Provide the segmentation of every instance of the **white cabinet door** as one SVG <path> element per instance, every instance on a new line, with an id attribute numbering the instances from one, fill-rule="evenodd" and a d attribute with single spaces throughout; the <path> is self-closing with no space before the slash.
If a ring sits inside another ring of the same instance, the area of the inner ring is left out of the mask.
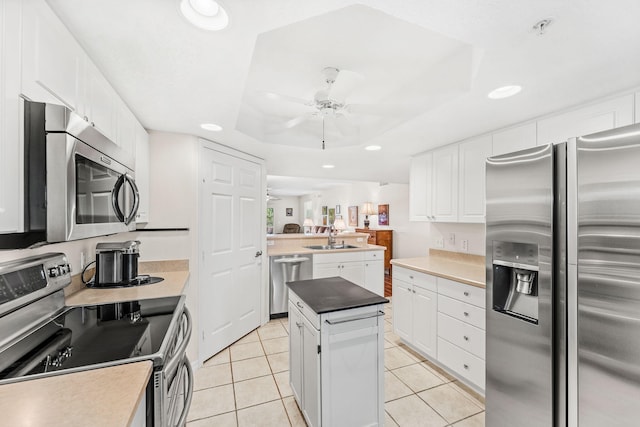
<path id="1" fill-rule="evenodd" d="M 499 155 L 534 147 L 536 146 L 537 134 L 536 123 L 532 122 L 527 124 L 512 128 L 493 133 L 493 140 L 492 155 Z"/>
<path id="2" fill-rule="evenodd" d="M 108 138 L 117 143 L 116 109 L 117 95 L 109 83 L 92 62 L 87 59 L 86 66 L 86 76 L 85 80 L 86 84 L 85 90 L 86 108 L 86 115 L 92 125 Z"/>
<path id="3" fill-rule="evenodd" d="M 289 335 L 289 348 L 290 352 L 289 359 L 289 366 L 290 384 L 294 397 L 300 406 L 302 406 L 302 328 L 303 326 L 302 315 L 295 305 L 289 301 L 288 315 Z"/>
<path id="4" fill-rule="evenodd" d="M 410 187 L 409 202 L 409 209 L 410 221 L 427 221 L 432 219 L 432 174 L 433 154 L 428 152 L 411 158 L 409 183 Z"/>
<path id="5" fill-rule="evenodd" d="M 20 126 L 21 118 L 20 102 L 19 98 L 20 90 L 20 2 L 8 1 L 1 4 L 0 11 L 0 68 L 0 132 L 0 233 L 11 233 L 23 230 L 22 216 L 23 217 L 21 189 L 23 185 L 23 173 L 21 161 L 21 153 L 23 145 Z"/>
<path id="6" fill-rule="evenodd" d="M 138 213 L 136 219 L 136 223 L 147 223 L 149 220 L 150 194 L 150 181 L 149 176 L 150 172 L 149 165 L 149 136 L 145 129 L 140 124 L 136 122 L 135 161 L 135 179 L 138 187 L 140 198 Z"/>
<path id="7" fill-rule="evenodd" d="M 365 261 L 364 270 L 364 278 L 365 288 L 372 292 L 384 297 L 384 261 L 381 259 L 376 261 L 369 260 Z"/>
<path id="8" fill-rule="evenodd" d="M 313 263 L 313 278 L 315 279 L 319 278 L 336 277 L 341 275 L 340 263 L 333 263 L 319 264 Z"/>
<path id="9" fill-rule="evenodd" d="M 360 286 L 365 287 L 364 262 L 347 262 L 345 263 L 341 263 L 340 273 L 339 276 Z"/>
<path id="10" fill-rule="evenodd" d="M 627 125 L 632 124 L 634 120 L 634 98 L 633 94 L 623 96 L 544 119 L 537 122 L 537 145 L 562 142 L 572 137 L 576 137 Z"/>
<path id="11" fill-rule="evenodd" d="M 116 97 L 115 103 L 116 105 L 116 128 L 117 130 L 115 142 L 124 150 L 132 155 L 135 155 L 136 132 L 138 123 L 136 118 L 126 105 L 121 99 Z"/>
<path id="12" fill-rule="evenodd" d="M 303 316 L 302 339 L 303 362 L 302 383 L 302 413 L 309 426 L 320 426 L 321 422 L 320 417 L 321 398 L 320 391 L 320 353 L 319 349 L 320 341 L 320 335 L 318 330 Z"/>
<path id="13" fill-rule="evenodd" d="M 433 357 L 437 357 L 437 294 L 414 285 L 413 304 L 412 310 L 413 312 L 413 343 L 416 347 L 427 355 Z M 394 301 L 394 314 L 396 309 Z"/>
<path id="14" fill-rule="evenodd" d="M 433 215 L 436 221 L 449 222 L 456 222 L 458 218 L 458 145 L 453 145 L 438 149 L 433 151 Z"/>
<path id="15" fill-rule="evenodd" d="M 76 111 L 80 102 L 80 93 L 85 54 L 78 44 L 44 0 L 22 1 L 23 9 L 22 42 L 22 92 L 31 100 L 65 105 Z"/>
<path id="16" fill-rule="evenodd" d="M 485 172 L 486 158 L 491 156 L 492 146 L 492 139 L 490 135 L 484 137 L 475 139 L 464 142 L 459 145 L 459 183 L 458 222 L 477 222 L 481 223 L 485 221 Z"/>
<path id="17" fill-rule="evenodd" d="M 413 294 L 412 293 L 412 285 L 406 283 L 397 279 L 393 278 L 393 325 L 394 333 L 400 337 L 408 341 L 412 340 L 412 326 L 413 322 L 412 307 Z"/>

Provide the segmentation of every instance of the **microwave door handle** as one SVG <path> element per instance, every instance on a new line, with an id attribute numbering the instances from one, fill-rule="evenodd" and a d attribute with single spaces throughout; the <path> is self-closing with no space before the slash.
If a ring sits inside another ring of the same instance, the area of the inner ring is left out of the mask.
<path id="1" fill-rule="evenodd" d="M 111 193 L 111 199 L 113 210 L 119 222 L 124 222 L 125 218 L 123 213 L 119 205 L 118 198 L 121 189 L 124 183 L 126 173 L 119 177 L 114 186 Z"/>
<path id="2" fill-rule="evenodd" d="M 133 206 L 129 214 L 123 221 L 125 225 L 129 225 L 135 218 L 139 208 L 139 204 L 140 198 L 139 191 L 134 179 L 129 175 L 126 172 L 123 176 L 125 182 L 129 184 L 132 190 L 133 196 Z"/>

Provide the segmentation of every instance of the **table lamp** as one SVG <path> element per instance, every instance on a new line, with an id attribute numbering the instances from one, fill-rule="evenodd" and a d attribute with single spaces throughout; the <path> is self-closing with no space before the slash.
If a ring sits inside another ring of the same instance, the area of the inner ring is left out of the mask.
<path id="1" fill-rule="evenodd" d="M 374 210 L 373 205 L 371 202 L 367 202 L 363 204 L 362 212 L 365 216 L 364 224 L 364 228 L 368 230 L 370 223 L 368 216 L 378 213 Z"/>

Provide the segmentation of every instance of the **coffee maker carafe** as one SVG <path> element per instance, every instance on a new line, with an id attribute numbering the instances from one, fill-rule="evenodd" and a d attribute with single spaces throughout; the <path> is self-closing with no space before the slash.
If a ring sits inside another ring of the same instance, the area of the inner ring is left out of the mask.
<path id="1" fill-rule="evenodd" d="M 138 276 L 138 267 L 139 249 L 140 241 L 134 240 L 123 242 L 112 242 L 98 243 L 96 246 L 96 269 L 94 286 L 99 286 L 117 284 L 127 284 L 133 280 Z"/>

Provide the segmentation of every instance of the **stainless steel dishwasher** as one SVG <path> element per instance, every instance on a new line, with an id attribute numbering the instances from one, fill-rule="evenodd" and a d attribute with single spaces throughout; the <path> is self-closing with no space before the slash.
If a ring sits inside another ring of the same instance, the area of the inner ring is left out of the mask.
<path id="1" fill-rule="evenodd" d="M 291 281 L 312 279 L 312 259 L 311 255 L 306 256 L 294 255 L 286 255 L 282 256 L 270 256 L 270 318 L 283 317 L 288 316 L 288 288 L 285 283 Z"/>

